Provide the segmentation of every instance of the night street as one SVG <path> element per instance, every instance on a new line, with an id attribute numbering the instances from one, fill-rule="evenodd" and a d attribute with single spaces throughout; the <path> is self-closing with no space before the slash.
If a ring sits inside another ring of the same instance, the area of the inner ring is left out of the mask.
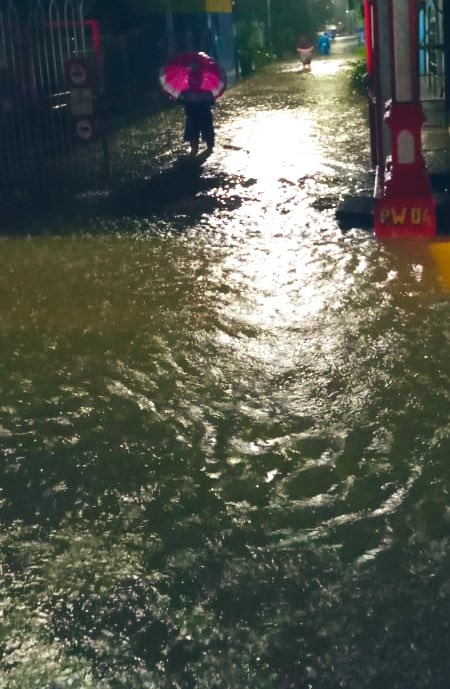
<path id="1" fill-rule="evenodd" d="M 313 57 L 311 73 L 300 73 L 298 59 L 276 61 L 228 89 L 215 106 L 216 147 L 191 159 L 182 140 L 184 113 L 175 105 L 115 129 L 110 141 L 111 181 L 80 193 L 74 202 L 56 197 L 4 219 L 1 237 L 0 464 L 0 689 L 447 689 L 450 670 L 448 650 L 449 610 L 449 292 L 423 244 L 382 244 L 368 228 L 339 228 L 335 209 L 346 195 L 372 192 L 367 99 L 350 85 L 355 40 L 337 38 L 328 57 Z"/>

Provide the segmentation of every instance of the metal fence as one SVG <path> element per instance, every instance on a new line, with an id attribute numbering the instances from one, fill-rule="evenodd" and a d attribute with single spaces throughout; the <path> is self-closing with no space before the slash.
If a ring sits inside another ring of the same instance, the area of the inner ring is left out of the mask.
<path id="1" fill-rule="evenodd" d="M 419 60 L 420 88 L 422 100 L 445 100 L 445 54 L 444 31 L 444 15 L 443 0 L 434 0 L 421 5 L 419 16 Z"/>
<path id="2" fill-rule="evenodd" d="M 67 77 L 67 66 L 79 59 L 85 63 L 98 60 L 97 36 L 90 23 L 84 21 L 84 0 L 0 0 L 0 189 L 4 191 L 25 184 L 34 187 L 54 181 L 72 179 L 76 176 L 81 157 L 85 154 L 87 140 L 77 136 L 74 114 L 71 104 L 71 92 Z"/>
<path id="3" fill-rule="evenodd" d="M 218 54 L 231 73 L 234 62 L 231 16 L 212 19 L 203 13 L 174 15 L 169 31 L 166 14 L 156 13 L 140 25 L 136 20 L 123 34 L 115 26 L 100 35 L 99 21 L 86 18 L 92 4 L 85 0 L 0 0 L 0 201 L 9 198 L 12 192 L 51 190 L 63 187 L 70 191 L 97 189 L 113 176 L 121 176 L 123 156 L 118 147 L 116 133 L 132 119 L 163 108 L 167 105 L 160 92 L 158 76 L 160 68 L 172 50 L 204 49 Z M 77 71 L 88 76 L 86 83 L 80 84 Z"/>

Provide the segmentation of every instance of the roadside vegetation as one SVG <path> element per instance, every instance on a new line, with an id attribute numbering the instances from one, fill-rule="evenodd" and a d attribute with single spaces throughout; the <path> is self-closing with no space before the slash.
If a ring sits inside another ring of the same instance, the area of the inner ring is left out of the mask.
<path id="1" fill-rule="evenodd" d="M 243 77 L 274 60 L 286 58 L 295 54 L 298 37 L 303 34 L 313 40 L 316 32 L 325 26 L 329 21 L 336 21 L 340 18 L 330 14 L 330 3 L 326 0 L 317 0 L 313 3 L 302 0 L 257 0 L 235 0 L 233 4 L 233 11 L 236 29 L 236 47 L 240 73 Z"/>
<path id="2" fill-rule="evenodd" d="M 354 59 L 351 64 L 351 84 L 354 89 L 362 94 L 366 92 L 367 61 L 366 60 L 365 46 L 358 46 Z"/>

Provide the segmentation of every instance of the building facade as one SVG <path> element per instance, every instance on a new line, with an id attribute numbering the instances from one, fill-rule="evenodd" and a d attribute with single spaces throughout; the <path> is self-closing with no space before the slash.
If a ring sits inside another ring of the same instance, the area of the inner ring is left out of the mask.
<path id="1" fill-rule="evenodd" d="M 232 0 L 130 0 L 133 21 L 153 21 L 159 28 L 159 35 L 165 42 L 168 57 L 172 54 L 188 51 L 205 51 L 220 62 L 230 78 L 234 77 L 236 70 L 234 36 L 232 13 Z"/>

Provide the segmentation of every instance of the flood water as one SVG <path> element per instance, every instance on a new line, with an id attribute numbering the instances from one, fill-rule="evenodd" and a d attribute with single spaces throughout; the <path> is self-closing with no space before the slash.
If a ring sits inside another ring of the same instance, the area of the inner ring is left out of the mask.
<path id="1" fill-rule="evenodd" d="M 158 203 L 128 191 L 111 207 L 72 230 L 58 226 L 1 237 L 0 480 L 1 553 L 0 610 L 0 689 L 448 689 L 450 678 L 450 517 L 448 493 L 450 489 L 450 295 L 422 246 L 382 246 L 365 230 L 340 231 L 333 215 L 342 195 L 365 186 L 369 156 L 365 101 L 350 91 L 347 56 L 336 51 L 329 59 L 314 60 L 312 75 L 299 75 L 297 62 L 280 63 L 231 89 L 217 107 L 217 150 L 201 165 L 179 164 L 175 177 L 160 178 Z M 175 108 L 164 120 L 145 120 L 126 134 L 137 158 L 130 179 L 137 178 L 156 140 L 178 147 L 183 117 Z"/>

